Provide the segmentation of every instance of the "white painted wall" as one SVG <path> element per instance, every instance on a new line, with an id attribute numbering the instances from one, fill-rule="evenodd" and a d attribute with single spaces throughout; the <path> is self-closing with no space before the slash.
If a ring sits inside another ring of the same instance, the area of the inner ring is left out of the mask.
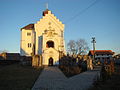
<path id="1" fill-rule="evenodd" d="M 34 40 L 34 31 L 32 30 L 28 30 L 22 29 L 21 32 L 21 40 L 20 53 L 22 56 L 31 56 L 33 46 Z M 28 47 L 28 43 L 31 43 L 31 47 Z M 31 33 L 30 37 L 29 35 L 28 37 L 27 33 Z"/>
<path id="2" fill-rule="evenodd" d="M 65 48 L 64 45 L 65 47 L 64 43 L 65 45 L 64 40 L 64 34 L 62 36 L 62 33 L 64 33 L 64 23 L 63 25 L 62 22 L 58 21 L 60 20 L 56 18 L 51 12 L 52 11 L 48 11 L 48 14 L 47 14 L 35 24 L 36 40 L 36 54 L 42 54 L 40 53 L 42 52 L 43 60 L 43 64 L 46 65 L 48 65 L 48 60 L 51 56 L 54 60 L 54 65 L 57 61 L 58 63 L 59 57 L 59 50 L 65 52 Z M 54 42 L 54 48 L 50 49 L 52 48 L 46 48 L 46 42 L 49 41 L 50 41 L 50 40 Z M 49 32 L 56 33 L 54 34 L 52 35 L 54 36 L 49 36 Z M 41 49 L 38 48 L 42 47 L 42 50 L 41 52 L 41 50 Z M 42 40 L 40 40 L 40 37 L 42 37 Z M 49 52 L 53 52 L 52 54 Z M 64 47 L 59 47 L 62 46 Z M 41 41 L 43 42 L 40 42 Z"/>
<path id="3" fill-rule="evenodd" d="M 22 29 L 21 32 L 21 55 L 30 56 L 32 52 L 33 43 L 35 43 L 35 54 L 39 54 L 38 55 L 42 54 L 43 61 L 43 65 L 48 65 L 48 60 L 51 56 L 54 60 L 54 62 L 52 63 L 56 64 L 58 62 L 59 58 L 59 51 L 63 51 L 63 53 L 66 53 L 65 47 L 64 36 L 64 24 L 62 24 L 62 22 L 57 19 L 56 16 L 53 16 L 55 15 L 50 12 L 52 11 L 48 11 L 48 15 L 47 13 L 41 20 L 34 24 L 34 26 L 35 30 L 28 30 Z M 50 40 L 52 40 L 54 43 L 54 48 L 47 48 L 46 46 L 46 42 Z M 32 45 L 32 47 L 30 48 L 28 47 L 28 43 L 31 43 Z M 27 36 L 28 31 L 30 34 L 31 32 L 31 36 Z M 52 32 L 52 33 L 50 36 L 50 32 Z"/>

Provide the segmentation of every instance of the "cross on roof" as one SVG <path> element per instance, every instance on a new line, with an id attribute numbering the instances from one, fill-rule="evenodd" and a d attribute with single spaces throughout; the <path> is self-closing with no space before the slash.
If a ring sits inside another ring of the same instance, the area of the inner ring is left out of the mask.
<path id="1" fill-rule="evenodd" d="M 48 9 L 48 3 L 46 3 L 46 9 Z"/>

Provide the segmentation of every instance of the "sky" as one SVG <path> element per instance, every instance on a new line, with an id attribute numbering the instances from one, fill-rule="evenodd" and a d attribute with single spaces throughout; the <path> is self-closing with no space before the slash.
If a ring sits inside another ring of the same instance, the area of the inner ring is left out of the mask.
<path id="1" fill-rule="evenodd" d="M 51 10 L 54 15 L 61 21 L 65 24 L 65 31 L 64 36 L 66 45 L 70 40 L 77 40 L 81 38 L 85 39 L 88 43 L 88 44 L 91 50 L 92 48 L 92 42 L 91 44 L 92 39 L 90 38 L 95 37 L 96 39 L 96 49 L 101 50 L 111 50 L 115 52 L 116 54 L 120 53 L 120 0 L 0 0 L 0 51 L 5 51 L 13 53 L 16 52 L 20 52 L 20 36 L 21 32 L 20 29 L 25 26 L 31 23 L 35 23 L 41 19 L 42 17 L 42 12 L 46 9 L 45 4 L 48 3 L 48 9 Z"/>

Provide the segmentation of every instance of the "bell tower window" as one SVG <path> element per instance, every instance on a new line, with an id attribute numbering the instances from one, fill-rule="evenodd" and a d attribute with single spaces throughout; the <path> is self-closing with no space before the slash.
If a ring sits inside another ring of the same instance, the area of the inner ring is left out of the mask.
<path id="1" fill-rule="evenodd" d="M 28 48 L 31 48 L 32 44 L 31 46 L 31 43 L 28 43 Z"/>
<path id="2" fill-rule="evenodd" d="M 54 48 L 54 42 L 53 41 L 49 41 L 46 43 L 46 47 L 48 48 L 52 47 L 50 48 Z"/>

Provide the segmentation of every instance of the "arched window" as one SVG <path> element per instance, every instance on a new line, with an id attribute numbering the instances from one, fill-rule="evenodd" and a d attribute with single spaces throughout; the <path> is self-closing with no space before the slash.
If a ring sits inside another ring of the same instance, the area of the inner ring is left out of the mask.
<path id="1" fill-rule="evenodd" d="M 46 43 L 46 47 L 49 48 L 51 47 L 54 48 L 54 42 L 53 41 L 49 41 Z"/>

